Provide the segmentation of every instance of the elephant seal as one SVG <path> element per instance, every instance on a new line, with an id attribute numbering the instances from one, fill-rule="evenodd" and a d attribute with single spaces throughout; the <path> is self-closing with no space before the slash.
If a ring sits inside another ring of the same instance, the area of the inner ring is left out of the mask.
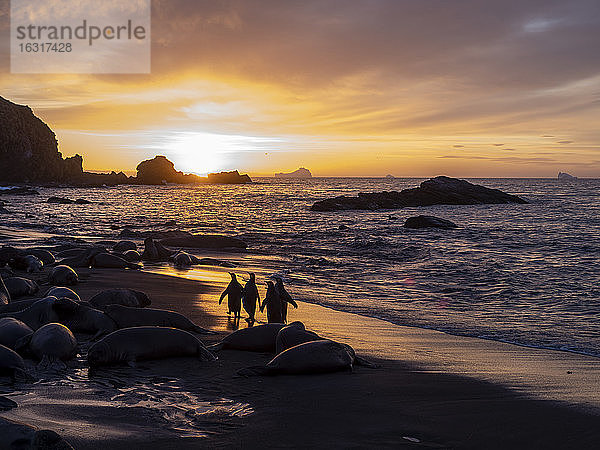
<path id="1" fill-rule="evenodd" d="M 150 237 L 145 239 L 144 244 L 144 250 L 142 254 L 142 260 L 147 261 L 165 261 L 169 259 L 173 253 L 173 252 L 167 249 L 161 244 Z"/>
<path id="2" fill-rule="evenodd" d="M 222 293 L 219 299 L 219 305 L 221 304 L 225 296 L 228 296 L 228 314 L 234 313 L 234 317 L 241 317 L 241 300 L 243 288 L 241 284 L 237 281 L 236 274 L 230 271 L 231 280 L 226 289 Z"/>
<path id="3" fill-rule="evenodd" d="M 113 250 L 117 252 L 125 252 L 131 250 L 137 250 L 137 246 L 134 242 L 130 241 L 120 241 L 113 246 Z"/>
<path id="4" fill-rule="evenodd" d="M 271 323 L 269 324 L 256 326 L 237 330 L 227 336 L 219 343 L 209 346 L 209 349 L 216 351 L 223 349 L 229 349 L 245 351 L 262 352 L 274 353 L 276 349 L 276 339 L 278 332 L 286 325 Z"/>
<path id="5" fill-rule="evenodd" d="M 168 358 L 173 357 L 196 356 L 202 361 L 212 361 L 216 359 L 206 348 L 201 341 L 189 332 L 173 328 L 159 327 L 133 327 L 118 330 L 101 339 L 90 348 L 88 354 L 88 362 L 91 368 L 102 366 L 124 363 L 132 364 L 138 361 Z"/>
<path id="6" fill-rule="evenodd" d="M 136 263 L 140 261 L 141 261 L 141 256 L 138 251 L 134 250 L 126 250 L 122 255 L 123 259 L 124 259 L 129 262 Z"/>
<path id="7" fill-rule="evenodd" d="M 43 263 L 40 259 L 33 255 L 23 255 L 17 256 L 9 261 L 9 266 L 14 269 L 27 271 L 28 273 L 39 272 L 43 269 Z"/>
<path id="8" fill-rule="evenodd" d="M 49 430 L 38 430 L 30 425 L 8 419 L 2 417 L 0 420 L 0 433 L 3 449 L 9 449 L 64 450 L 73 450 L 73 447 L 59 435 L 53 431 Z"/>
<path id="9" fill-rule="evenodd" d="M 104 312 L 121 328 L 148 326 L 171 327 L 201 334 L 213 334 L 215 333 L 196 325 L 183 315 L 173 311 L 158 309 L 128 307 L 120 305 L 115 304 L 111 305 L 107 305 Z"/>
<path id="10" fill-rule="evenodd" d="M 64 258 L 60 262 L 61 265 L 67 265 L 71 267 L 80 268 L 87 268 L 91 266 L 92 260 L 97 254 L 101 253 L 105 253 L 107 251 L 102 247 L 93 247 L 85 249 L 80 249 L 78 253 L 73 256 Z"/>
<path id="11" fill-rule="evenodd" d="M 0 305 L 0 317 L 6 313 L 11 313 L 23 311 L 29 307 L 34 303 L 40 300 L 40 298 L 29 298 L 21 300 L 13 301 L 6 305 Z M 44 296 L 47 297 L 49 296 Z"/>
<path id="12" fill-rule="evenodd" d="M 19 343 L 22 349 L 28 342 L 28 349 L 33 354 L 36 359 L 41 360 L 46 357 L 51 361 L 59 360 L 64 361 L 73 359 L 77 353 L 77 342 L 72 332 L 65 326 L 59 323 L 50 323 L 41 327 L 32 334 L 22 339 Z"/>
<path id="13" fill-rule="evenodd" d="M 105 253 L 99 253 L 91 259 L 91 266 L 97 268 L 113 268 L 117 269 L 134 268 L 141 268 L 138 264 L 131 263 L 127 261 L 119 256 L 113 254 Z"/>
<path id="14" fill-rule="evenodd" d="M 23 252 L 27 255 L 31 255 L 37 257 L 46 266 L 55 264 L 56 260 L 54 255 L 49 251 L 44 249 L 35 248 L 31 249 L 27 249 Z"/>
<path id="15" fill-rule="evenodd" d="M 295 374 L 310 374 L 327 373 L 348 370 L 352 370 L 354 364 L 366 365 L 372 367 L 376 366 L 356 357 L 354 350 L 348 345 L 328 340 L 318 340 L 304 343 L 288 349 L 277 355 L 265 366 L 252 367 L 239 370 L 238 374 L 243 376 L 260 375 Z"/>
<path id="16" fill-rule="evenodd" d="M 17 353 L 13 350 L 3 345 L 0 345 L 0 374 L 10 376 L 14 379 L 16 374 L 21 374 L 30 379 L 31 377 L 27 374 L 24 361 L 22 357 Z"/>
<path id="17" fill-rule="evenodd" d="M 53 268 L 49 276 L 49 281 L 52 285 L 57 286 L 70 286 L 78 284 L 78 276 L 76 272 L 70 267 L 66 265 L 59 265 Z"/>
<path id="18" fill-rule="evenodd" d="M 52 287 L 46 294 L 46 296 L 53 296 L 57 298 L 69 298 L 80 303 L 81 299 L 78 294 L 71 289 L 66 287 Z"/>
<path id="19" fill-rule="evenodd" d="M 71 308 L 63 308 L 58 310 L 59 322 L 69 328 L 71 331 L 76 332 L 94 335 L 92 339 L 111 333 L 117 329 L 117 325 L 108 315 L 101 311 L 85 304 L 78 303 Z"/>
<path id="20" fill-rule="evenodd" d="M 193 265 L 193 261 L 190 254 L 189 254 L 185 252 L 179 252 L 174 256 L 173 261 L 175 266 L 178 267 L 189 267 Z"/>
<path id="21" fill-rule="evenodd" d="M 39 288 L 36 282 L 26 278 L 18 277 L 11 277 L 4 281 L 5 285 L 9 292 L 12 300 L 21 297 L 34 295 L 37 291 L 38 293 Z"/>
<path id="22" fill-rule="evenodd" d="M 5 285 L 4 281 L 1 275 L 0 276 L 0 305 L 8 305 L 11 301 L 11 297 L 9 292 Z"/>
<path id="23" fill-rule="evenodd" d="M 16 348 L 16 344 L 18 340 L 33 333 L 33 330 L 23 322 L 17 319 L 9 317 L 0 318 L 0 344 L 14 350 Z"/>
<path id="24" fill-rule="evenodd" d="M 90 305 L 101 310 L 105 309 L 107 305 L 114 304 L 133 307 L 138 307 L 142 308 L 150 305 L 151 301 L 145 293 L 129 289 L 108 289 L 110 290 L 105 290 L 97 294 L 89 300 Z"/>
<path id="25" fill-rule="evenodd" d="M 293 300 L 291 296 L 284 287 L 282 278 L 277 277 L 275 286 L 281 300 L 281 309 L 282 323 L 287 323 L 287 319 L 288 303 L 292 304 L 297 310 L 298 306 L 297 303 Z"/>
<path id="26" fill-rule="evenodd" d="M 311 331 L 306 330 L 304 325 L 302 322 L 296 321 L 282 328 L 278 334 L 276 340 L 276 353 L 278 354 L 290 348 L 303 343 L 313 341 L 324 339 L 317 334 Z"/>
<path id="27" fill-rule="evenodd" d="M 267 286 L 267 291 L 265 297 L 261 306 L 259 311 L 264 312 L 265 305 L 267 309 L 267 313 L 268 323 L 283 323 L 282 312 L 282 302 L 280 298 L 279 294 L 273 282 L 271 281 L 266 282 Z"/>
<path id="28" fill-rule="evenodd" d="M 32 329 L 35 330 L 48 323 L 59 322 L 61 315 L 68 314 L 73 311 L 76 311 L 78 304 L 72 300 L 65 298 L 58 299 L 54 297 L 46 297 L 35 302 L 23 311 L 4 313 L 0 315 L 2 317 L 13 317 L 23 322 Z"/>
<path id="29" fill-rule="evenodd" d="M 251 324 L 255 322 L 255 316 L 257 301 L 260 305 L 260 299 L 258 290 L 256 285 L 254 273 L 250 273 L 250 277 L 249 281 L 245 284 L 242 295 L 242 304 L 244 309 L 249 315 L 248 319 L 245 319 Z"/>

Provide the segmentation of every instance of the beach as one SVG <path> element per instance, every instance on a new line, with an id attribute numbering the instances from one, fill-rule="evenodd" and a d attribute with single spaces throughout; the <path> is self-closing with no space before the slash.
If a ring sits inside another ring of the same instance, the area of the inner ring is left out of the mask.
<path id="1" fill-rule="evenodd" d="M 457 337 L 434 331 L 394 325 L 380 320 L 337 311 L 303 302 L 289 313 L 289 321 L 298 320 L 323 336 L 353 345 L 358 354 L 381 365 L 377 370 L 356 366 L 353 372 L 321 375 L 259 377 L 238 377 L 236 371 L 245 367 L 265 364 L 273 355 L 229 350 L 221 350 L 215 363 L 202 363 L 191 357 L 144 362 L 133 368 L 125 366 L 107 369 L 89 378 L 83 358 L 66 370 L 44 375 L 40 382 L 5 395 L 20 405 L 1 415 L 5 417 L 56 431 L 77 449 L 112 448 L 364 448 L 594 448 L 600 442 L 599 390 L 600 359 L 576 354 L 529 348 L 472 338 Z M 81 281 L 75 289 L 84 301 L 102 289 L 121 287 L 143 290 L 152 299 L 152 307 L 176 310 L 200 325 L 219 332 L 214 336 L 200 336 L 206 344 L 217 342 L 235 327 L 227 318 L 225 306 L 216 302 L 228 278 L 225 269 L 209 268 L 196 274 L 193 279 L 130 270 L 80 269 Z"/>

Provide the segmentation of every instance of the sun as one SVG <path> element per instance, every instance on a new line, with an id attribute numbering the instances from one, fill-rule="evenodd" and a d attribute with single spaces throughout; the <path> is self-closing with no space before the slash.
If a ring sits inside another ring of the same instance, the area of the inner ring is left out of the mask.
<path id="1" fill-rule="evenodd" d="M 177 170 L 204 176 L 210 173 L 233 169 L 244 160 L 244 156 L 254 152 L 262 154 L 266 145 L 270 145 L 281 140 L 280 139 L 237 135 L 232 135 L 203 132 L 178 132 L 169 138 L 164 147 L 165 153 L 175 164 Z"/>

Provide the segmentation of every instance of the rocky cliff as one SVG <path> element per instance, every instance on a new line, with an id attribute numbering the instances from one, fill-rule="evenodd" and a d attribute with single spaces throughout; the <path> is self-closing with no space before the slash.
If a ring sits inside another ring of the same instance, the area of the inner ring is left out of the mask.
<path id="1" fill-rule="evenodd" d="M 58 151 L 58 145 L 55 134 L 44 122 L 34 115 L 31 109 L 26 106 L 18 105 L 0 97 L 0 182 L 58 182 L 80 177 L 83 173 L 81 156 L 77 155 L 63 160 L 62 154 Z"/>

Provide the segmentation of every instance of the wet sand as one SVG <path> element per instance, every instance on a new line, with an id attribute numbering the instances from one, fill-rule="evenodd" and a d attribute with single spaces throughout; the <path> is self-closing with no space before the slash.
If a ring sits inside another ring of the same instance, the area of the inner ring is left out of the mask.
<path id="1" fill-rule="evenodd" d="M 374 370 L 358 367 L 354 372 L 314 376 L 294 376 L 242 378 L 235 375 L 238 369 L 267 362 L 271 355 L 222 350 L 215 364 L 200 363 L 190 358 L 141 363 L 135 368 L 125 367 L 108 369 L 90 380 L 82 358 L 65 372 L 44 376 L 44 380 L 11 396 L 20 406 L 1 415 L 59 432 L 77 448 L 254 448 L 263 447 L 396 448 L 401 447 L 458 448 L 596 448 L 600 445 L 600 359 L 468 338 L 461 338 L 422 329 L 400 327 L 375 319 L 335 311 L 301 302 L 298 310 L 290 310 L 289 320 L 300 320 L 321 335 L 352 344 L 359 353 L 381 363 L 381 369 Z M 234 326 L 216 300 L 227 279 L 226 270 L 196 271 L 197 281 L 141 272 L 109 270 L 81 271 L 82 281 L 75 289 L 85 301 L 102 288 L 125 287 L 147 291 L 156 307 L 177 310 L 203 326 L 219 331 L 223 335 Z M 202 339 L 208 343 L 218 340 L 217 336 Z"/>

